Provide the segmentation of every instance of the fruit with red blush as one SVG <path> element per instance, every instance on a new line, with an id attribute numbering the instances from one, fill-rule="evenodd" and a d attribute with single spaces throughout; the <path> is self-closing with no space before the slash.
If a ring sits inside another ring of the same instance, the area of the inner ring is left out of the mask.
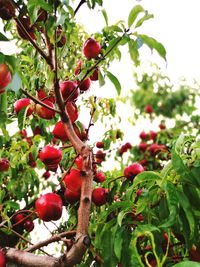
<path id="1" fill-rule="evenodd" d="M 75 202 L 79 201 L 80 197 L 80 191 L 72 191 L 67 188 L 66 189 L 64 193 L 65 200 L 69 203 L 72 204 L 77 203 Z"/>
<path id="2" fill-rule="evenodd" d="M 165 130 L 166 129 L 166 125 L 164 123 L 160 123 L 159 126 L 159 127 L 161 130 Z"/>
<path id="3" fill-rule="evenodd" d="M 27 232 L 31 232 L 34 228 L 34 224 L 32 220 L 28 219 L 27 220 L 24 224 L 23 226 L 24 228 Z"/>
<path id="4" fill-rule="evenodd" d="M 43 147 L 39 153 L 39 157 L 41 161 L 45 164 L 48 169 L 54 171 L 57 169 L 58 165 L 60 162 L 62 158 L 62 153 L 60 149 L 55 147 L 56 146 L 50 145 L 46 145 L 48 146 Z"/>
<path id="5" fill-rule="evenodd" d="M 83 46 L 83 53 L 87 59 L 95 58 L 100 54 L 101 50 L 101 44 L 100 46 L 99 42 L 92 38 L 88 38 L 85 42 Z"/>
<path id="6" fill-rule="evenodd" d="M 100 163 L 105 160 L 106 155 L 107 154 L 102 151 L 103 150 L 98 150 L 96 153 L 96 162 L 99 163 Z"/>
<path id="7" fill-rule="evenodd" d="M 78 109 L 75 103 L 73 102 L 67 102 L 66 104 L 66 108 L 70 119 L 73 124 L 78 118 Z"/>
<path id="8" fill-rule="evenodd" d="M 49 120 L 53 119 L 55 116 L 55 111 L 53 110 L 51 110 L 39 104 L 36 104 L 36 106 L 35 110 L 37 114 L 39 117 L 44 119 Z M 43 103 L 52 108 L 55 108 L 53 103 L 47 99 L 46 99 L 42 101 Z"/>
<path id="9" fill-rule="evenodd" d="M 152 105 L 148 104 L 149 105 L 146 105 L 144 109 L 145 113 L 151 114 L 153 112 L 153 108 Z"/>
<path id="10" fill-rule="evenodd" d="M 85 79 L 85 80 L 78 83 L 79 85 L 79 87 L 81 91 L 86 91 L 90 88 L 91 82 L 89 78 Z"/>
<path id="11" fill-rule="evenodd" d="M 146 143 L 140 143 L 139 145 L 139 149 L 144 152 L 144 150 L 145 152 L 148 146 Z"/>
<path id="12" fill-rule="evenodd" d="M 14 103 L 14 110 L 17 114 L 23 109 L 28 107 L 28 109 L 26 115 L 29 116 L 33 113 L 34 109 L 34 107 L 30 99 L 28 98 L 22 98 L 18 100 Z"/>
<path id="13" fill-rule="evenodd" d="M 101 141 L 100 141 L 96 143 L 96 147 L 102 149 L 100 148 L 104 148 L 104 143 Z"/>
<path id="14" fill-rule="evenodd" d="M 95 175 L 95 176 L 94 180 L 99 183 L 103 183 L 104 182 L 106 178 L 105 174 L 101 171 L 98 171 Z"/>
<path id="15" fill-rule="evenodd" d="M 90 80 L 95 81 L 99 80 L 98 79 L 99 70 L 97 67 L 92 74 L 91 73 Z"/>
<path id="16" fill-rule="evenodd" d="M 144 171 L 144 169 L 142 165 L 138 163 L 134 163 L 128 166 L 124 169 L 124 176 L 128 179 L 132 181 L 133 180 L 135 176 Z"/>
<path id="17" fill-rule="evenodd" d="M 31 26 L 30 18 L 28 17 L 21 17 L 20 19 L 21 23 L 31 38 L 31 39 L 35 40 L 35 33 L 34 35 L 35 27 L 33 26 Z M 29 38 L 25 32 L 23 28 L 22 29 L 20 25 L 17 21 L 16 25 L 17 31 L 20 37 L 25 40 L 29 40 Z"/>
<path id="18" fill-rule="evenodd" d="M 60 83 L 60 88 L 62 96 L 65 102 L 67 100 L 70 101 L 75 101 L 78 97 L 80 93 L 80 89 L 77 87 L 77 83 L 75 81 L 67 80 L 68 81 L 64 81 Z"/>
<path id="19" fill-rule="evenodd" d="M 63 205 L 61 197 L 57 194 L 53 193 L 48 193 L 39 197 L 36 201 L 35 206 L 35 210 L 37 214 L 40 219 L 46 222 L 48 222 L 52 220 L 55 221 L 60 219 L 62 215 L 62 207 Z"/>
<path id="20" fill-rule="evenodd" d="M 148 138 L 148 134 L 143 131 L 142 131 L 139 136 L 142 140 L 144 140 Z"/>
<path id="21" fill-rule="evenodd" d="M 78 62 L 76 67 L 74 71 L 74 74 L 77 75 L 81 72 L 82 63 L 83 63 L 81 59 L 78 61 Z"/>
<path id="22" fill-rule="evenodd" d="M 2 63 L 4 64 L 0 64 L 0 94 L 5 92 L 4 88 L 10 83 L 12 79 L 10 71 L 7 65 L 8 64 Z"/>
<path id="23" fill-rule="evenodd" d="M 47 180 L 51 175 L 49 171 L 45 171 L 42 176 L 44 178 Z"/>
<path id="24" fill-rule="evenodd" d="M 100 206 L 104 205 L 107 201 L 107 192 L 105 188 L 95 188 L 92 193 L 92 200 L 93 202 L 96 206 Z"/>
<path id="25" fill-rule="evenodd" d="M 151 138 L 154 142 L 156 140 L 157 134 L 156 132 L 152 131 L 150 131 L 150 140 Z"/>
<path id="26" fill-rule="evenodd" d="M 6 259 L 4 254 L 0 248 L 0 266 L 2 267 L 6 267 Z"/>
<path id="27" fill-rule="evenodd" d="M 83 166 L 83 159 L 81 155 L 80 155 L 75 159 L 75 163 L 78 169 L 81 170 L 82 170 Z"/>
<path id="28" fill-rule="evenodd" d="M 0 172 L 4 172 L 8 171 L 8 170 L 10 166 L 8 159 L 4 158 L 1 158 L 0 161 Z"/>
<path id="29" fill-rule="evenodd" d="M 56 32 L 57 36 L 57 47 L 61 48 L 62 47 L 66 44 L 67 40 L 66 35 L 64 34 L 61 26 L 59 26 Z"/>
<path id="30" fill-rule="evenodd" d="M 6 0 L 0 0 L 0 18 L 2 18 L 4 20 L 8 20 L 12 19 L 15 15 L 15 9 L 12 3 L 10 2 L 12 1 Z"/>
<path id="31" fill-rule="evenodd" d="M 74 169 L 72 168 L 70 172 L 71 173 L 66 173 L 63 178 L 63 182 L 68 189 L 74 192 L 79 192 L 81 191 L 82 183 L 82 179 L 80 170 Z"/>

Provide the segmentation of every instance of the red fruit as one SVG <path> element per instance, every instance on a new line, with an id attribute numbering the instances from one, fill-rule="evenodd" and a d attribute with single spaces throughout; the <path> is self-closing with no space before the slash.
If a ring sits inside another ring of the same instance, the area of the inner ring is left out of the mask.
<path id="1" fill-rule="evenodd" d="M 67 102 L 66 104 L 66 108 L 71 121 L 73 124 L 78 118 L 78 109 L 75 103 L 73 102 Z"/>
<path id="2" fill-rule="evenodd" d="M 57 43 L 57 47 L 61 48 L 62 47 L 66 44 L 67 39 L 65 35 L 62 30 L 62 28 L 60 25 L 57 30 L 57 41 L 58 39 Z"/>
<path id="3" fill-rule="evenodd" d="M 32 138 L 33 137 L 27 137 L 26 140 L 29 146 L 32 146 L 33 145 Z"/>
<path id="4" fill-rule="evenodd" d="M 145 113 L 151 114 L 153 112 L 153 108 L 152 105 L 148 104 L 149 105 L 146 105 L 144 109 Z"/>
<path id="5" fill-rule="evenodd" d="M 163 234 L 164 239 L 168 244 L 169 238 L 169 237 L 167 233 L 165 231 Z"/>
<path id="6" fill-rule="evenodd" d="M 200 262 L 200 249 L 198 249 L 198 248 L 194 246 L 190 249 L 189 254 L 189 259 L 196 262 Z"/>
<path id="7" fill-rule="evenodd" d="M 153 143 L 155 144 L 150 145 L 149 150 L 152 156 L 154 156 L 159 153 L 161 149 L 160 146 L 160 145 Z"/>
<path id="8" fill-rule="evenodd" d="M 61 93 L 63 97 L 63 98 L 65 102 L 68 98 L 68 101 L 73 101 L 77 99 L 80 93 L 79 87 L 78 89 L 77 87 L 77 83 L 73 81 L 69 80 L 68 81 L 64 81 L 60 83 L 60 87 Z M 72 92 L 74 92 L 73 94 L 72 96 Z"/>
<path id="9" fill-rule="evenodd" d="M 83 63 L 81 59 L 78 61 L 78 62 L 76 67 L 74 71 L 74 74 L 77 75 L 81 72 L 82 63 Z"/>
<path id="10" fill-rule="evenodd" d="M 96 68 L 90 77 L 91 80 L 93 81 L 97 81 L 98 79 L 99 70 L 100 69 Z"/>
<path id="11" fill-rule="evenodd" d="M 96 147 L 99 148 L 104 148 L 104 143 L 100 141 L 96 143 Z"/>
<path id="12" fill-rule="evenodd" d="M 24 224 L 24 228 L 27 232 L 31 232 L 34 228 L 34 224 L 32 220 L 28 219 Z"/>
<path id="13" fill-rule="evenodd" d="M 25 115 L 29 116 L 33 113 L 34 109 L 31 103 L 31 100 L 28 98 L 22 98 L 18 100 L 14 103 L 14 111 L 18 114 L 22 109 L 28 107 L 29 105 L 28 111 L 27 109 L 27 114 Z"/>
<path id="14" fill-rule="evenodd" d="M 75 159 L 75 163 L 78 169 L 81 170 L 82 170 L 83 164 L 83 159 L 81 155 L 80 155 Z"/>
<path id="15" fill-rule="evenodd" d="M 135 176 L 144 171 L 144 169 L 142 165 L 138 163 L 134 163 L 130 165 L 124 169 L 124 176 L 128 179 L 132 181 Z"/>
<path id="16" fill-rule="evenodd" d="M 150 131 L 150 139 L 151 139 L 155 141 L 156 137 L 157 137 L 157 133 L 153 131 Z"/>
<path id="17" fill-rule="evenodd" d="M 86 91 L 90 88 L 91 82 L 89 78 L 88 78 L 83 81 L 79 83 L 79 87 L 81 91 Z"/>
<path id="18" fill-rule="evenodd" d="M 63 181 L 66 187 L 70 190 L 74 192 L 80 192 L 81 190 L 82 185 L 82 181 L 81 172 L 79 170 L 75 169 L 71 169 L 70 173 L 66 173 L 63 178 Z"/>
<path id="19" fill-rule="evenodd" d="M 138 189 L 136 193 L 136 194 L 138 197 L 141 196 L 142 192 L 143 194 L 143 189 Z"/>
<path id="20" fill-rule="evenodd" d="M 48 179 L 50 176 L 51 175 L 49 171 L 45 171 L 42 176 L 43 178 Z"/>
<path id="21" fill-rule="evenodd" d="M 40 10 L 39 8 L 38 15 L 36 22 L 45 22 L 47 19 L 47 12 L 43 9 L 41 8 Z"/>
<path id="22" fill-rule="evenodd" d="M 0 18 L 2 18 L 4 20 L 8 20 L 12 19 L 15 15 L 15 9 L 13 5 L 12 5 L 10 1 L 6 0 L 1 0 L 0 3 Z"/>
<path id="23" fill-rule="evenodd" d="M 62 154 L 61 150 L 52 145 L 47 145 L 40 151 L 39 156 L 40 160 L 47 166 L 49 170 L 53 170 L 54 171 L 56 169 L 62 158 Z"/>
<path id="24" fill-rule="evenodd" d="M 8 171 L 10 164 L 9 166 L 9 162 L 8 159 L 4 158 L 3 158 L 1 159 L 0 160 L 0 172 Z"/>
<path id="25" fill-rule="evenodd" d="M 0 64 L 0 94 L 4 92 L 5 91 L 4 88 L 10 83 L 12 79 L 11 74 L 7 65 L 4 63 L 5 64 Z"/>
<path id="26" fill-rule="evenodd" d="M 41 100 L 45 99 L 47 96 L 43 88 L 40 88 L 37 92 L 37 97 Z"/>
<path id="27" fill-rule="evenodd" d="M 139 163 L 143 166 L 147 165 L 148 162 L 147 159 L 143 158 L 145 159 L 142 159 Z"/>
<path id="28" fill-rule="evenodd" d="M 3 254 L 2 250 L 0 250 L 0 266 L 2 267 L 6 267 L 6 259 L 4 253 Z"/>
<path id="29" fill-rule="evenodd" d="M 105 181 L 106 177 L 104 173 L 100 171 L 96 173 L 95 176 L 95 181 L 101 183 Z"/>
<path id="30" fill-rule="evenodd" d="M 72 191 L 67 188 L 66 189 L 64 195 L 65 199 L 68 203 L 73 204 L 77 202 L 78 200 L 79 202 L 80 196 L 80 191 Z"/>
<path id="31" fill-rule="evenodd" d="M 98 150 L 96 153 L 96 162 L 99 163 L 100 163 L 105 160 L 106 155 L 107 154 L 102 152 L 104 151 Z"/>
<path id="32" fill-rule="evenodd" d="M 26 129 L 24 129 L 19 132 L 19 133 L 22 138 L 26 138 L 27 137 L 27 133 Z"/>
<path id="33" fill-rule="evenodd" d="M 146 143 L 140 143 L 139 145 L 139 149 L 142 151 L 146 151 L 146 150 L 148 146 Z"/>
<path id="34" fill-rule="evenodd" d="M 162 130 L 166 129 L 166 125 L 162 123 L 160 123 L 159 128 Z"/>
<path id="35" fill-rule="evenodd" d="M 149 263 L 152 267 L 156 267 L 157 266 L 157 262 L 154 258 L 153 260 L 150 260 Z"/>
<path id="36" fill-rule="evenodd" d="M 32 168 L 35 168 L 37 165 L 35 161 L 30 161 L 29 164 Z"/>
<path id="37" fill-rule="evenodd" d="M 101 46 L 96 40 L 92 38 L 88 38 L 85 42 L 83 48 L 83 54 L 84 54 L 86 58 L 90 59 L 92 58 L 96 58 L 98 56 L 101 51 Z"/>
<path id="38" fill-rule="evenodd" d="M 132 148 L 132 145 L 128 142 L 124 144 L 124 146 L 127 150 Z"/>
<path id="39" fill-rule="evenodd" d="M 27 32 L 33 40 L 35 39 L 34 30 L 36 29 L 32 26 L 31 25 L 30 18 L 28 17 L 24 17 L 20 18 L 20 20 L 23 26 L 26 30 Z M 17 22 L 16 27 L 17 27 L 17 31 L 20 37 L 25 40 L 28 40 L 28 38 L 23 29 L 22 30 L 20 26 Z"/>
<path id="40" fill-rule="evenodd" d="M 42 131 L 40 127 L 38 126 L 37 125 L 33 131 L 34 136 L 38 135 L 42 135 Z"/>
<path id="41" fill-rule="evenodd" d="M 26 216 L 25 215 L 24 213 L 20 213 L 16 214 L 13 218 L 14 225 L 15 224 L 19 224 L 24 223 L 25 220 L 24 220 Z"/>
<path id="42" fill-rule="evenodd" d="M 142 140 L 143 140 L 147 139 L 148 135 L 143 131 L 142 131 L 139 136 Z"/>
<path id="43" fill-rule="evenodd" d="M 92 200 L 96 206 L 100 206 L 104 205 L 107 201 L 107 193 L 105 189 L 106 188 L 95 188 L 92 193 Z"/>
<path id="44" fill-rule="evenodd" d="M 61 218 L 62 214 L 62 201 L 60 196 L 54 193 L 48 193 L 41 196 L 36 200 L 35 207 L 36 212 L 41 220 L 48 222 L 52 220 L 56 221 L 57 220 Z"/>
<path id="45" fill-rule="evenodd" d="M 143 221 L 143 217 L 141 213 L 137 215 L 136 218 L 137 221 Z"/>
<path id="46" fill-rule="evenodd" d="M 53 130 L 52 133 L 54 137 L 55 138 L 56 138 L 62 141 L 63 142 L 65 142 L 69 140 L 64 128 L 64 125 L 62 121 L 58 121 L 55 125 Z"/>
<path id="47" fill-rule="evenodd" d="M 55 116 L 55 111 L 49 109 L 40 105 L 41 104 L 36 104 L 36 106 L 35 110 L 38 116 L 41 118 L 49 120 L 53 119 Z M 43 103 L 52 108 L 54 108 L 54 104 L 50 101 L 47 99 L 46 99 L 42 101 Z"/>

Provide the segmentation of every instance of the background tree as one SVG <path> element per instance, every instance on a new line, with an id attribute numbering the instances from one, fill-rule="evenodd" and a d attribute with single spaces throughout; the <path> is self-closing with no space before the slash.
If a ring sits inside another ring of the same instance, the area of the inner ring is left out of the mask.
<path id="1" fill-rule="evenodd" d="M 117 77 L 109 71 L 110 62 L 121 58 L 120 46 L 128 45 L 130 56 L 136 66 L 140 64 L 139 49 L 143 44 L 158 52 L 160 56 L 166 59 L 165 47 L 153 38 L 139 33 L 139 27 L 146 21 L 153 17 L 140 5 L 135 5 L 128 16 L 127 23 L 121 21 L 109 26 L 106 11 L 102 9 L 106 26 L 99 32 L 89 36 L 76 20 L 76 15 L 83 3 L 92 9 L 103 4 L 101 0 L 80 1 L 74 10 L 71 1 L 7 1 L 1 0 L 0 5 L 0 16 L 4 24 L 4 31 L 11 34 L 9 38 L 15 40 L 18 48 L 16 55 L 10 56 L 0 53 L 0 125 L 1 129 L 0 142 L 1 153 L 0 166 L 1 189 L 0 194 L 1 207 L 0 264 L 5 267 L 5 262 L 25 266 L 159 266 L 171 266 L 179 260 L 183 266 L 185 260 L 199 261 L 199 171 L 199 141 L 194 137 L 181 135 L 176 142 L 171 140 L 181 134 L 177 131 L 178 121 L 186 112 L 192 124 L 184 124 L 186 133 L 195 128 L 198 132 L 198 117 L 195 113 L 195 100 L 198 95 L 196 91 L 185 85 L 175 91 L 162 75 L 157 72 L 151 76 L 144 74 L 141 81 L 137 80 L 138 90 L 132 92 L 132 102 L 138 110 L 135 114 L 146 115 L 152 120 L 161 114 L 160 132 L 141 133 L 142 143 L 136 146 L 130 143 L 120 146 L 123 141 L 123 132 L 116 124 L 120 120 L 115 99 L 102 99 L 87 95 L 93 83 L 99 82 L 99 86 L 103 86 L 107 76 L 115 87 L 120 101 L 121 85 Z M 49 237 L 36 244 L 31 243 L 30 233 L 38 220 L 46 226 L 60 219 L 59 224 Z M 104 136 L 94 144 L 90 142 L 90 129 L 98 119 L 107 125 Z M 55 257 L 45 251 L 46 245 L 57 242 L 61 243 L 59 256 Z M 86 127 L 77 118 L 85 106 L 90 118 Z M 116 167 L 104 173 L 104 162 L 115 157 Z M 176 122 L 175 129 L 165 129 L 165 118 L 171 118 Z M 10 41 L 5 35 L 1 32 L 0 40 Z M 187 262 L 188 266 L 194 266 L 198 263 Z M 67 210 L 68 216 L 63 212 L 63 208 Z M 15 126 L 15 132 L 10 131 Z"/>

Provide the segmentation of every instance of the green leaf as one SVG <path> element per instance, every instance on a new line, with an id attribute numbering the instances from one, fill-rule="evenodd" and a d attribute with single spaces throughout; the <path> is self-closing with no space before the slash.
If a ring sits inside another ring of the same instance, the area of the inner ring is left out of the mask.
<path id="1" fill-rule="evenodd" d="M 116 76 L 115 76 L 110 72 L 108 71 L 106 72 L 107 76 L 114 85 L 118 94 L 119 96 L 121 92 L 121 85 L 119 81 Z"/>
<path id="2" fill-rule="evenodd" d="M 21 110 L 20 111 L 18 114 L 18 126 L 20 130 L 24 129 L 25 127 L 24 128 L 26 117 L 26 115 L 29 108 L 29 106 L 25 107 L 27 108 L 24 108 Z"/>
<path id="3" fill-rule="evenodd" d="M 4 35 L 0 32 L 0 41 L 9 41 L 9 39 Z"/>
<path id="4" fill-rule="evenodd" d="M 165 59 L 166 61 L 166 50 L 164 46 L 155 39 L 146 35 L 138 35 L 138 37 L 140 37 L 144 44 L 145 44 L 151 49 L 155 49 L 161 57 Z"/>
<path id="5" fill-rule="evenodd" d="M 98 73 L 98 79 L 100 88 L 101 87 L 105 84 L 105 80 L 103 75 L 102 74 L 100 70 Z"/>
<path id="6" fill-rule="evenodd" d="M 136 5 L 131 11 L 129 14 L 128 19 L 128 27 L 130 28 L 134 22 L 138 15 L 140 13 L 145 11 L 143 7 L 140 5 Z"/>
<path id="7" fill-rule="evenodd" d="M 176 267 L 200 267 L 200 263 L 191 261 L 186 261 L 178 263 L 172 266 Z"/>
<path id="8" fill-rule="evenodd" d="M 132 40 L 129 40 L 128 45 L 129 48 L 129 52 L 131 59 L 135 64 L 137 67 L 139 64 L 139 54 L 137 46 L 137 44 L 134 40 L 130 39 Z"/>
<path id="9" fill-rule="evenodd" d="M 170 212 L 168 218 L 165 219 L 163 223 L 158 227 L 163 228 L 167 228 L 173 225 L 175 222 L 177 218 L 178 210 L 178 204 L 179 204 L 176 192 L 177 192 L 177 190 L 175 186 L 171 182 L 167 181 L 166 181 L 164 185 L 165 186 L 163 186 L 167 196 L 167 201 L 169 212 Z"/>
<path id="10" fill-rule="evenodd" d="M 140 27 L 143 23 L 143 22 L 148 20 L 154 17 L 154 15 L 150 14 L 149 15 L 147 11 L 146 13 L 141 19 L 140 18 L 136 24 L 135 28 Z"/>
<path id="11" fill-rule="evenodd" d="M 134 183 L 134 187 L 136 187 L 140 184 L 140 187 L 142 186 L 141 184 L 145 184 L 148 182 L 152 182 L 154 183 L 159 182 L 163 179 L 161 177 L 158 173 L 151 171 L 146 171 L 141 173 L 136 176 L 133 182 Z"/>
<path id="12" fill-rule="evenodd" d="M 120 43 L 121 37 L 118 37 L 113 39 L 109 42 L 108 46 L 105 51 L 104 54 L 105 55 L 111 51 L 113 49 L 117 47 Z"/>
<path id="13" fill-rule="evenodd" d="M 121 257 L 122 250 L 123 238 L 124 229 L 122 228 L 121 228 L 117 230 L 115 235 L 114 242 L 114 250 L 115 254 L 119 261 L 120 261 Z"/>
<path id="14" fill-rule="evenodd" d="M 103 16 L 105 20 L 106 26 L 108 26 L 108 18 L 107 13 L 105 9 L 103 9 L 102 12 Z"/>

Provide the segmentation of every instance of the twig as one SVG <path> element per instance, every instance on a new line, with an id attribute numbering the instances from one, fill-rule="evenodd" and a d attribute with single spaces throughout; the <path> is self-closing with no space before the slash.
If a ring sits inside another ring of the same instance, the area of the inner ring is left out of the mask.
<path id="1" fill-rule="evenodd" d="M 86 3 L 86 0 L 81 0 L 74 12 L 74 17 L 76 15 L 81 6 L 85 3 Z"/>

